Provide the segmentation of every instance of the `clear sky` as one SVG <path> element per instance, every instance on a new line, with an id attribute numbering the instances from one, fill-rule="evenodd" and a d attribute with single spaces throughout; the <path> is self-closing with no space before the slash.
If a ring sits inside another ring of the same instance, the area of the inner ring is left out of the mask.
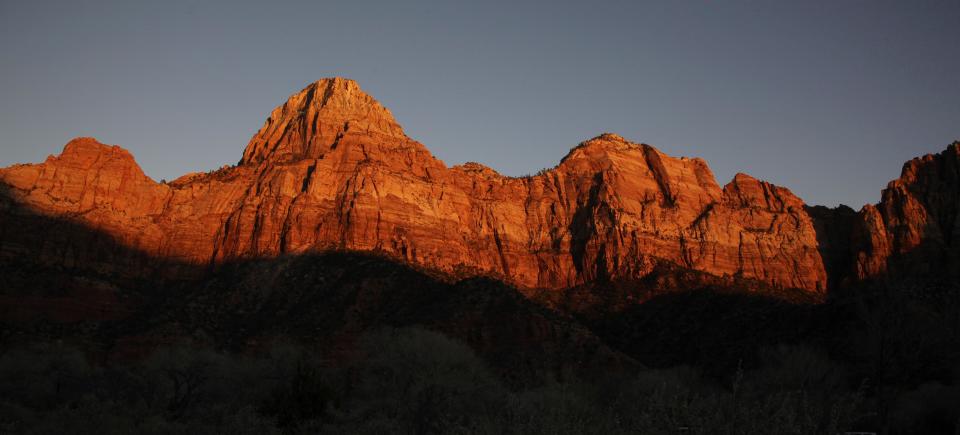
<path id="1" fill-rule="evenodd" d="M 788 187 L 811 204 L 860 206 L 878 200 L 880 191 L 908 158 L 942 150 L 960 134 L 960 1 L 693 1 L 551 2 L 367 1 L 291 2 L 187 1 L 50 2 L 0 0 L 0 165 L 38 161 L 58 152 L 71 137 L 89 136 L 130 149 L 148 175 L 158 180 L 238 162 L 247 142 L 273 108 L 308 83 L 327 76 L 351 77 L 392 111 L 406 131 L 449 165 L 476 160 L 509 175 L 521 175 L 554 165 L 577 143 L 607 130 L 673 154 L 706 158 L 722 186 L 740 171 Z"/>

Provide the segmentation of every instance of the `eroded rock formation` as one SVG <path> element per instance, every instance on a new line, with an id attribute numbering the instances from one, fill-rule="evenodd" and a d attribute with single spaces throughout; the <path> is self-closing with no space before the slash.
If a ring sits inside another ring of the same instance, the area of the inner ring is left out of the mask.
<path id="1" fill-rule="evenodd" d="M 954 142 L 945 151 L 913 159 L 904 164 L 900 178 L 890 182 L 883 191 L 881 201 L 876 205 L 867 205 L 859 213 L 854 224 L 852 243 L 855 259 L 851 273 L 852 279 L 859 280 L 893 274 L 897 276 L 919 276 L 940 273 L 954 280 L 960 278 L 960 142 Z"/>
<path id="2" fill-rule="evenodd" d="M 5 255 L 44 255 L 44 261 L 102 269 L 130 267 L 122 261 L 103 264 L 90 243 L 65 237 L 39 242 L 50 246 L 37 250 L 35 238 L 21 236 L 14 227 L 26 223 L 13 204 L 39 214 L 63 217 L 110 234 L 121 244 L 165 261 L 204 266 L 232 260 L 336 249 L 374 251 L 446 273 L 495 275 L 522 288 L 563 288 L 586 282 L 641 277 L 662 261 L 714 274 L 754 279 L 775 286 L 826 291 L 827 277 L 814 224 L 802 201 L 786 189 L 740 174 L 721 189 L 704 160 L 669 157 L 649 145 L 633 143 L 613 134 L 604 134 L 576 146 L 556 167 L 531 177 L 507 177 L 474 162 L 448 168 L 421 144 L 407 137 L 390 112 L 349 80 L 336 78 L 316 81 L 275 109 L 247 146 L 239 165 L 204 174 L 190 174 L 163 185 L 146 177 L 126 150 L 84 137 L 69 142 L 60 155 L 36 165 L 18 165 L 0 170 L 6 197 L 0 245 Z M 880 207 L 862 211 L 869 250 L 858 257 L 857 265 L 866 275 L 879 270 L 888 252 L 906 249 L 935 231 L 943 243 L 956 245 L 956 198 L 919 195 L 931 184 L 957 182 L 955 145 L 952 165 L 929 176 L 928 159 L 909 164 L 901 181 L 888 188 Z M 139 261 L 137 267 L 150 268 L 151 262 Z"/>

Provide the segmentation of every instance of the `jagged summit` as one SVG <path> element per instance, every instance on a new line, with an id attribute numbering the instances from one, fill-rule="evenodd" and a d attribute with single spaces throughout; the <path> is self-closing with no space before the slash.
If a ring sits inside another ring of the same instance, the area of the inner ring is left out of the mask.
<path id="1" fill-rule="evenodd" d="M 293 161 L 311 158 L 317 158 L 336 146 L 343 137 L 352 133 L 395 139 L 406 139 L 404 132 L 389 110 L 361 89 L 354 80 L 337 77 L 318 80 L 293 95 L 283 104 L 274 109 L 261 128 L 251 139 L 245 150 L 240 164 L 252 164 L 267 160 L 276 161 Z"/>
<path id="2" fill-rule="evenodd" d="M 419 143 L 407 137 L 390 112 L 349 79 L 331 78 L 312 83 L 277 107 L 250 142 L 239 165 L 158 184 L 144 175 L 128 151 L 82 137 L 69 142 L 61 155 L 35 165 L 19 165 L 0 170 L 0 181 L 11 199 L 44 215 L 66 216 L 90 227 L 102 229 L 125 246 L 134 247 L 153 257 L 193 264 L 215 264 L 246 258 L 269 258 L 284 254 L 336 250 L 374 251 L 436 270 L 460 275 L 465 270 L 497 276 L 524 289 L 558 289 L 596 281 L 643 278 L 662 262 L 721 276 L 751 279 L 771 285 L 823 292 L 828 284 L 822 238 L 803 201 L 788 190 L 740 173 L 722 188 L 703 159 L 675 158 L 650 146 L 608 132 L 579 144 L 554 168 L 531 177 L 505 177 L 481 164 L 469 163 L 448 168 Z M 900 180 L 885 192 L 882 203 L 846 219 L 856 232 L 852 240 L 831 240 L 830 265 L 856 265 L 855 271 L 835 270 L 830 276 L 864 278 L 885 272 L 889 259 L 919 245 L 933 253 L 918 258 L 953 264 L 960 241 L 957 199 L 960 154 L 955 143 L 946 152 L 911 161 Z M 104 270 L 146 267 L 125 265 L 124 255 L 104 259 L 87 243 L 67 241 L 50 254 L 41 242 L 42 256 Z M 0 252 L 38 256 L 33 239 L 6 239 L 13 229 L 32 224 L 4 211 L 0 200 Z"/>

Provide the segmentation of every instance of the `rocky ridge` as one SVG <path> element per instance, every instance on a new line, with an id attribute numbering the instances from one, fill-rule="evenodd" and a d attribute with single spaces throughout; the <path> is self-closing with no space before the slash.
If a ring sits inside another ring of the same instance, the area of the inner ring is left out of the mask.
<path id="1" fill-rule="evenodd" d="M 477 163 L 448 167 L 421 144 L 407 137 L 390 112 L 348 79 L 333 78 L 314 82 L 275 109 L 247 146 L 238 165 L 205 174 L 189 174 L 164 185 L 147 178 L 127 151 L 86 138 L 71 140 L 60 155 L 35 165 L 17 165 L 0 170 L 5 199 L 0 204 L 0 251 L 3 255 L 36 256 L 45 262 L 106 271 L 124 269 L 147 271 L 155 265 L 145 260 L 132 265 L 123 258 L 89 251 L 97 246 L 65 235 L 39 241 L 14 228 L 31 225 L 20 208 L 45 215 L 60 217 L 105 232 L 121 244 L 169 262 L 205 266 L 246 259 L 331 250 L 372 251 L 444 273 L 492 275 L 524 289 L 561 289 L 584 283 L 643 277 L 661 261 L 711 274 L 756 280 L 771 286 L 826 292 L 828 275 L 815 222 L 802 201 L 787 189 L 740 174 L 721 188 L 704 160 L 671 157 L 648 145 L 635 143 L 613 134 L 604 134 L 579 144 L 554 168 L 530 177 L 505 177 Z M 909 162 L 901 179 L 890 184 L 880 205 L 861 210 L 850 250 L 858 252 L 852 277 L 861 278 L 882 273 L 890 259 L 930 240 L 952 253 L 946 261 L 956 262 L 956 144 L 940 155 Z"/>
<path id="2" fill-rule="evenodd" d="M 940 275 L 955 281 L 960 278 L 960 196 L 960 142 L 954 142 L 942 152 L 913 159 L 904 164 L 900 177 L 890 182 L 883 191 L 881 201 L 875 205 L 866 205 L 856 216 L 851 242 L 855 257 L 850 279 L 861 280 L 884 275 L 905 276 L 923 276 Z"/>

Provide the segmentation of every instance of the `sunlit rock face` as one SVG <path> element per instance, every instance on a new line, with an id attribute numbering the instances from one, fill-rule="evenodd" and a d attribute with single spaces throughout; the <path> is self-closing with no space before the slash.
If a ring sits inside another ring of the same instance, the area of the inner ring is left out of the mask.
<path id="1" fill-rule="evenodd" d="M 864 207 L 858 214 L 852 241 L 855 255 L 852 277 L 856 280 L 892 275 L 910 275 L 945 274 L 945 278 L 960 279 L 960 142 L 955 142 L 942 152 L 913 159 L 904 164 L 900 178 L 890 182 L 883 191 L 880 203 Z"/>
<path id="2" fill-rule="evenodd" d="M 577 145 L 553 168 L 531 177 L 507 177 L 475 162 L 449 168 L 419 143 L 407 137 L 389 111 L 349 80 L 337 78 L 314 82 L 276 108 L 248 144 L 238 165 L 203 174 L 191 174 L 161 185 L 145 176 L 127 151 L 86 138 L 70 141 L 61 155 L 36 165 L 18 165 L 0 170 L 5 189 L 2 247 L 4 255 L 43 255 L 47 262 L 64 262 L 85 267 L 107 268 L 87 246 L 66 236 L 37 250 L 37 239 L 16 234 L 15 226 L 28 224 L 14 202 L 38 213 L 66 218 L 106 232 L 124 245 L 158 258 L 195 265 L 208 265 L 238 259 L 327 250 L 374 251 L 415 265 L 452 274 L 483 274 L 499 277 L 523 289 L 557 289 L 590 282 L 644 277 L 660 261 L 717 275 L 753 279 L 775 286 L 826 292 L 827 276 L 815 226 L 802 201 L 787 189 L 740 174 L 722 188 L 703 159 L 671 157 L 648 145 L 635 143 L 613 134 L 604 134 Z M 957 145 L 942 154 L 909 162 L 902 177 L 886 190 L 881 205 L 860 212 L 855 241 L 857 277 L 882 273 L 891 255 L 908 251 L 926 242 L 957 255 Z"/>

